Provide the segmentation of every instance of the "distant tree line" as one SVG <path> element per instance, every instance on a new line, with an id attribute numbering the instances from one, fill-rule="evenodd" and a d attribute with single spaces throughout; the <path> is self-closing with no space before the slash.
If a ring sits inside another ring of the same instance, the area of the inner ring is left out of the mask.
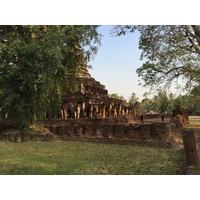
<path id="1" fill-rule="evenodd" d="M 199 114 L 200 112 L 200 65 L 200 25 L 143 25 L 139 26 L 127 25 L 119 25 L 114 27 L 111 33 L 115 36 L 125 35 L 129 33 L 139 32 L 140 35 L 139 40 L 138 47 L 141 51 L 141 55 L 140 59 L 145 61 L 136 71 L 140 80 L 140 85 L 149 87 L 151 91 L 155 91 L 159 88 L 163 88 L 163 90 L 159 90 L 157 95 L 156 95 L 149 101 L 143 101 L 141 109 L 144 110 L 148 110 L 152 109 L 158 112 L 170 112 L 173 106 L 179 102 L 186 108 L 189 110 L 190 114 Z M 187 94 L 177 97 L 172 94 L 168 94 L 164 91 L 172 86 L 182 88 L 184 92 L 188 92 Z"/>
<path id="2" fill-rule="evenodd" d="M 167 91 L 160 89 L 158 90 L 157 94 L 156 94 L 150 99 L 146 97 L 140 103 L 140 112 L 147 113 L 171 113 L 174 108 L 180 103 L 184 108 L 188 109 L 189 113 L 189 115 L 200 115 L 200 97 L 199 92 L 200 94 L 200 87 L 197 87 L 190 92 L 184 95 L 181 95 L 177 96 L 172 93 L 167 94 Z M 132 95 L 129 99 L 129 104 L 131 104 L 137 100 L 139 99 L 136 96 Z"/>

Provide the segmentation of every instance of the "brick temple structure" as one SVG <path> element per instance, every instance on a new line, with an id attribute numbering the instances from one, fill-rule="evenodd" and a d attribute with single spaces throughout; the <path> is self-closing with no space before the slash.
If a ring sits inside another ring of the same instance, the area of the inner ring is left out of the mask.
<path id="1" fill-rule="evenodd" d="M 174 119 L 174 117 L 177 121 L 178 119 L 178 123 L 188 124 L 188 119 L 189 113 L 188 115 L 188 110 L 183 107 L 179 102 L 178 104 L 174 110 L 172 110 L 172 122 Z"/>
<path id="2" fill-rule="evenodd" d="M 139 103 L 137 103 L 130 107 L 126 101 L 108 97 L 108 92 L 105 86 L 91 77 L 86 67 L 80 69 L 80 74 L 77 76 L 78 88 L 75 92 L 67 92 L 65 96 L 63 97 L 63 101 L 61 109 L 61 118 L 65 119 L 70 118 L 104 118 L 108 117 L 129 116 L 136 116 Z"/>

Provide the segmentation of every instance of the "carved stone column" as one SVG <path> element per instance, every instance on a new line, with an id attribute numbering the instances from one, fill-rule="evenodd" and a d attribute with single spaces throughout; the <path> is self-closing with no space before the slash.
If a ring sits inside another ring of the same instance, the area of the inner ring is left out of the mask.
<path id="1" fill-rule="evenodd" d="M 81 110 L 79 105 L 77 105 L 77 116 L 76 116 L 79 120 L 80 116 L 80 112 Z"/>
<path id="2" fill-rule="evenodd" d="M 67 112 L 65 107 L 63 110 L 63 115 L 64 119 L 67 119 Z"/>
<path id="3" fill-rule="evenodd" d="M 89 117 L 92 118 L 93 117 L 92 113 L 93 115 L 93 107 L 90 103 L 89 108 Z"/>
<path id="4" fill-rule="evenodd" d="M 118 116 L 117 115 L 117 109 L 115 105 L 114 110 L 114 117 Z"/>
<path id="5" fill-rule="evenodd" d="M 64 117 L 63 109 L 61 109 L 60 111 L 61 117 L 62 120 Z"/>
<path id="6" fill-rule="evenodd" d="M 102 117 L 105 118 L 106 116 L 106 106 L 104 104 L 102 107 Z"/>
<path id="7" fill-rule="evenodd" d="M 85 118 L 85 102 L 82 102 L 82 106 L 81 115 L 82 118 Z"/>

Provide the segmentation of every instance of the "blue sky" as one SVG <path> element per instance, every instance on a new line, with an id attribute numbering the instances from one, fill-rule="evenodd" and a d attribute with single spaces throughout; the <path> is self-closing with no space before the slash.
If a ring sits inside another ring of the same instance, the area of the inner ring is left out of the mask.
<path id="1" fill-rule="evenodd" d="M 100 46 L 97 54 L 93 60 L 88 64 L 92 64 L 92 69 L 89 69 L 90 75 L 102 84 L 106 86 L 109 94 L 116 93 L 119 95 L 125 96 L 123 97 L 128 100 L 132 93 L 135 93 L 137 97 L 141 100 L 143 99 L 143 94 L 149 90 L 138 85 L 138 81 L 139 79 L 135 70 L 142 65 L 142 61 L 140 59 L 140 55 L 141 51 L 138 49 L 138 45 L 139 33 L 133 33 L 135 34 L 130 33 L 124 36 L 114 37 L 110 35 L 110 31 L 115 26 L 104 25 L 99 28 L 99 32 L 105 36 L 102 39 L 102 46 Z"/>

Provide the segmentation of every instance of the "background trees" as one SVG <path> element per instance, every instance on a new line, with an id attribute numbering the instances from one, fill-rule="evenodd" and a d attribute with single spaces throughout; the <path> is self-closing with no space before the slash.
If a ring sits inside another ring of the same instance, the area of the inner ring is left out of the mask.
<path id="1" fill-rule="evenodd" d="M 140 106 L 140 112 L 149 113 L 147 112 L 158 113 L 167 113 L 171 114 L 172 112 L 179 103 L 185 108 L 188 109 L 189 113 L 189 115 L 200 115 L 200 100 L 199 91 L 197 92 L 198 94 L 197 96 L 195 92 L 197 89 L 196 87 L 191 93 L 189 91 L 187 94 L 183 95 L 176 96 L 172 93 L 169 93 L 168 95 L 167 91 L 160 89 L 158 91 L 152 98 L 144 98 L 141 103 Z"/>
<path id="2" fill-rule="evenodd" d="M 36 118 L 39 119 L 44 116 L 44 113 L 48 111 L 49 114 L 57 112 L 60 105 L 63 93 L 74 85 L 76 75 L 81 66 L 85 65 L 97 51 L 101 36 L 97 31 L 97 26 L 0 26 L 0 86 L 1 84 L 0 97 L 1 114 L 3 117 L 7 114 L 7 119 L 12 125 L 22 129 L 29 128 L 31 124 L 33 124 Z"/>
<path id="3" fill-rule="evenodd" d="M 151 109 L 158 113 L 163 113 L 168 112 L 166 113 L 171 113 L 172 111 L 175 107 L 175 97 L 171 92 L 168 96 L 167 92 L 160 89 L 159 88 L 157 95 L 154 95 L 153 99 L 152 97 Z"/>
<path id="4" fill-rule="evenodd" d="M 167 87 L 176 82 L 179 87 L 181 82 L 184 88 L 194 88 L 200 84 L 200 69 L 199 65 L 200 59 L 200 26 L 196 25 L 174 26 L 175 25 L 161 26 L 154 26 L 151 25 L 147 26 L 116 26 L 113 32 L 116 35 L 120 35 L 125 34 L 128 32 L 140 31 L 139 47 L 142 51 L 141 55 L 141 59 L 145 61 L 145 62 L 141 67 L 137 69 L 138 76 L 141 77 L 141 84 L 145 86 L 151 86 L 151 89 L 155 89 L 159 86 L 163 86 Z"/>
<path id="5" fill-rule="evenodd" d="M 140 31 L 139 47 L 142 51 L 141 56 L 141 60 L 144 60 L 144 64 L 135 71 L 141 79 L 140 85 L 147 86 L 152 90 L 157 90 L 158 87 L 166 89 L 173 85 L 173 87 L 179 87 L 190 92 L 186 95 L 175 98 L 171 93 L 168 97 L 166 92 L 159 90 L 157 95 L 153 97 L 151 106 L 153 109 L 161 112 L 168 111 L 179 101 L 192 113 L 199 114 L 200 82 L 200 25 L 163 25 L 157 26 L 153 25 L 135 26 L 116 26 L 111 32 L 116 36 L 124 35 L 128 32 L 134 33 L 136 31 Z"/>
<path id="6" fill-rule="evenodd" d="M 190 92 L 189 92 L 184 95 L 179 95 L 177 96 L 171 92 L 169 94 L 166 90 L 159 88 L 155 94 L 155 95 L 150 98 L 148 97 L 148 93 L 144 93 L 144 99 L 140 102 L 139 99 L 134 92 L 130 96 L 128 101 L 129 105 L 133 105 L 137 102 L 141 103 L 140 104 L 139 109 L 141 113 L 166 113 L 171 114 L 172 112 L 180 102 L 184 108 L 188 109 L 190 115 L 200 115 L 200 87 L 197 87 Z M 121 96 L 117 94 L 110 94 L 109 96 L 112 98 L 116 98 L 120 100 L 124 100 L 123 96 Z"/>
<path id="7" fill-rule="evenodd" d="M 129 96 L 129 101 L 128 102 L 130 106 L 134 105 L 135 103 L 139 101 L 139 99 L 136 95 L 135 93 L 132 93 L 130 97 Z"/>
<path id="8" fill-rule="evenodd" d="M 189 110 L 191 110 L 191 114 L 195 115 L 194 114 L 200 115 L 200 86 L 197 87 L 195 87 L 191 92 L 191 97 L 190 106 L 191 106 L 193 107 Z"/>
<path id="9" fill-rule="evenodd" d="M 147 98 L 145 98 L 144 100 L 143 98 L 141 105 L 140 103 L 139 109 L 141 113 L 148 113 L 152 111 L 151 108 L 151 100 Z"/>
<path id="10" fill-rule="evenodd" d="M 108 94 L 108 97 L 113 98 L 120 100 L 124 100 L 124 97 L 121 95 L 115 94 L 117 93 L 111 93 L 113 94 Z"/>

